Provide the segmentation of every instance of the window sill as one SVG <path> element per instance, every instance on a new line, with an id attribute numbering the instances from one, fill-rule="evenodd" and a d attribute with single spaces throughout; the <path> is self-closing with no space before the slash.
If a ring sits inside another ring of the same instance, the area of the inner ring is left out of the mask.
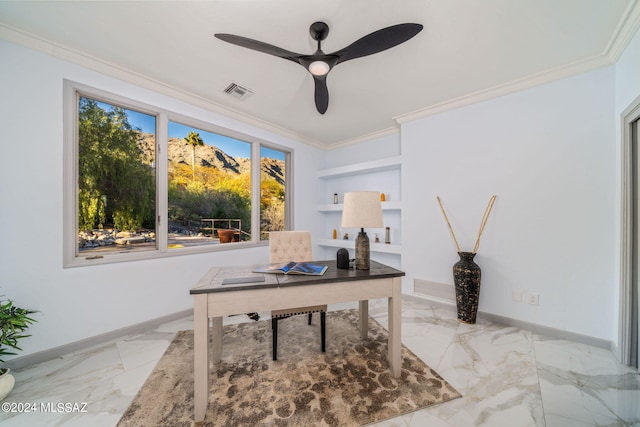
<path id="1" fill-rule="evenodd" d="M 65 260 L 63 268 L 70 268 L 139 261 L 158 259 L 179 256 L 205 254 L 209 253 L 224 252 L 231 250 L 236 250 L 268 246 L 268 240 L 256 242 L 238 242 L 207 246 L 197 246 L 159 250 L 154 250 L 135 252 L 110 253 L 104 254 L 95 253 L 84 256 L 76 256 L 69 260 Z"/>

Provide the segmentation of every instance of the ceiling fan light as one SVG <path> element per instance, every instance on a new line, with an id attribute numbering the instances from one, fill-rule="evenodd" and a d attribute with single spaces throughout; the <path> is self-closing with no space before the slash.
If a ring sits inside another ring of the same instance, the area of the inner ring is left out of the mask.
<path id="1" fill-rule="evenodd" d="M 330 68 L 329 64 L 323 61 L 315 61 L 310 64 L 308 68 L 311 73 L 312 74 L 316 76 L 321 76 L 325 75 L 329 72 Z"/>

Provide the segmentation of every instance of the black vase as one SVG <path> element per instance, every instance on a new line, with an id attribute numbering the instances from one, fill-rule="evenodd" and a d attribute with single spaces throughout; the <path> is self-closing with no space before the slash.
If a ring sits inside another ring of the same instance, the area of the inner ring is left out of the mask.
<path id="1" fill-rule="evenodd" d="M 453 270 L 456 298 L 458 320 L 465 323 L 475 324 L 478 307 L 481 276 L 481 269 L 474 261 L 475 253 L 469 252 L 457 252 L 461 259 L 453 265 Z"/>

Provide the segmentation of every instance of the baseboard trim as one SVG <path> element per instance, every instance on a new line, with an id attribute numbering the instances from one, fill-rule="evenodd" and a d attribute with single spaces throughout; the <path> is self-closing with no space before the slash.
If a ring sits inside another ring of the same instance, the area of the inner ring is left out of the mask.
<path id="1" fill-rule="evenodd" d="M 136 334 L 153 329 L 165 323 L 192 315 L 194 309 L 189 309 L 143 322 L 73 342 L 24 356 L 13 358 L 2 365 L 13 370 L 18 370 L 22 368 L 55 359 L 89 347 L 100 345 L 128 335 Z"/>
<path id="2" fill-rule="evenodd" d="M 101 344 L 129 335 L 147 331 L 168 322 L 192 315 L 193 309 L 188 309 L 126 327 L 67 344 L 24 356 L 18 357 L 5 362 L 2 366 L 16 370 L 61 357 L 67 354 Z M 564 339 L 609 350 L 615 353 L 616 348 L 611 341 L 540 325 L 490 313 L 479 311 L 478 318 L 506 326 L 521 328 L 535 333 L 553 338 Z M 402 299 L 413 299 L 456 311 L 456 304 L 444 299 L 432 298 L 427 296 L 412 294 L 402 294 Z"/>
<path id="3" fill-rule="evenodd" d="M 483 312 L 478 315 L 485 320 L 504 325 L 518 328 L 528 330 L 534 333 L 552 338 L 563 339 L 579 343 L 601 348 L 612 351 L 612 342 L 607 340 L 550 327 L 544 326 L 523 321 L 502 316 Z"/>
<path id="4" fill-rule="evenodd" d="M 478 318 L 505 326 L 515 327 L 533 332 L 534 333 L 557 339 L 563 339 L 604 349 L 614 352 L 615 347 L 612 341 L 602 339 L 594 337 L 553 328 L 511 318 L 490 313 L 479 311 L 477 315 Z M 421 295 L 415 295 L 403 294 L 403 298 L 415 299 L 422 301 L 427 301 L 436 306 L 456 310 L 456 305 L 450 301 Z"/>

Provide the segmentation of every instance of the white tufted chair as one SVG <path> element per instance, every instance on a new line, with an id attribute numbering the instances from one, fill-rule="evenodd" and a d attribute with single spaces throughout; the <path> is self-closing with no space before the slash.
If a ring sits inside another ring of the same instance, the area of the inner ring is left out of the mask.
<path id="1" fill-rule="evenodd" d="M 269 233 L 270 262 L 274 263 L 294 261 L 298 262 L 305 261 L 312 261 L 311 234 L 307 231 L 275 231 Z M 319 306 L 302 307 L 280 310 L 275 310 L 271 311 L 272 323 L 273 349 L 273 360 L 277 360 L 277 343 L 278 321 L 291 316 L 301 314 L 308 314 L 308 324 L 311 324 L 312 317 L 312 313 L 316 312 L 320 312 L 321 318 L 321 350 L 325 353 L 326 310 L 327 312 L 327 305 L 317 305 Z"/>
<path id="2" fill-rule="evenodd" d="M 270 262 L 275 263 L 293 261 L 312 261 L 311 234 L 307 231 L 274 231 L 269 233 Z"/>

